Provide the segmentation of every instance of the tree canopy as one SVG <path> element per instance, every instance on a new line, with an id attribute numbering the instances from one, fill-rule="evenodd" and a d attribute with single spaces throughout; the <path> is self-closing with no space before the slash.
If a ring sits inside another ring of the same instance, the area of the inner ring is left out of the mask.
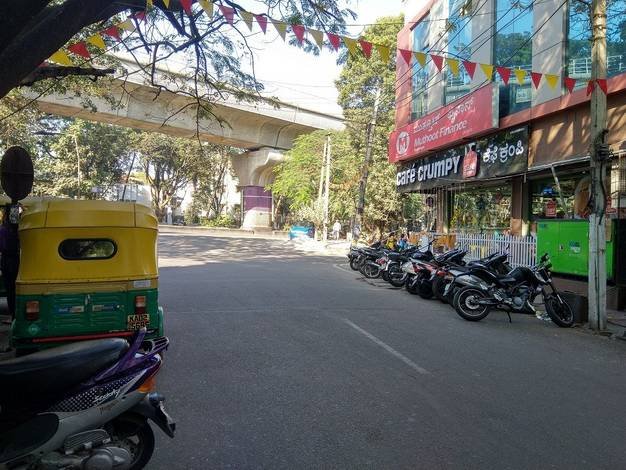
<path id="1" fill-rule="evenodd" d="M 182 54 L 188 61 L 195 85 L 187 91 L 199 99 L 211 102 L 228 89 L 231 93 L 257 91 L 261 88 L 254 76 L 243 71 L 242 60 L 252 60 L 246 45 L 246 30 L 242 28 L 243 22 L 237 21 L 232 29 L 221 15 L 210 16 L 204 13 L 194 0 L 193 15 L 184 14 L 181 0 L 153 0 L 154 7 L 148 13 L 145 25 L 141 25 L 135 20 L 140 29 L 123 40 L 120 46 L 135 59 L 153 86 L 167 89 L 169 80 L 155 73 L 155 67 L 147 66 Z M 146 0 L 21 0 L 0 2 L 0 85 L 0 99 L 13 89 L 25 84 L 31 85 L 43 79 L 55 85 L 54 77 L 65 77 L 69 75 L 96 75 L 97 70 L 111 65 L 98 49 L 93 49 L 95 59 L 77 67 L 40 67 L 50 56 L 71 40 L 84 40 L 97 30 L 107 26 L 123 12 L 138 13 L 146 9 Z M 338 6 L 338 0 L 263 0 L 258 2 L 263 14 L 272 15 L 288 23 L 294 22 L 334 32 L 344 32 L 345 18 L 355 16 L 351 10 Z M 241 10 L 237 3 L 229 0 L 221 0 L 220 4 Z M 315 52 L 317 47 L 307 40 L 305 49 Z M 107 50 L 116 44 L 111 38 L 105 38 Z"/>

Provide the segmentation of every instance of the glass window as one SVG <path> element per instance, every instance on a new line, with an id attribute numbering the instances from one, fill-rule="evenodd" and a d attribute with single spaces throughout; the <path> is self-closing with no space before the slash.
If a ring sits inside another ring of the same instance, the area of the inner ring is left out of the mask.
<path id="1" fill-rule="evenodd" d="M 511 184 L 477 190 L 470 190 L 459 192 L 453 192 L 453 210 L 451 220 L 451 227 L 456 230 L 465 231 L 496 231 L 505 232 L 510 230 L 511 204 Z"/>
<path id="2" fill-rule="evenodd" d="M 66 239 L 60 243 L 58 250 L 61 257 L 67 260 L 84 260 L 107 259 L 111 258 L 116 254 L 117 250 L 116 244 L 112 240 L 106 239 Z"/>
<path id="3" fill-rule="evenodd" d="M 448 48 L 448 56 L 456 59 L 460 61 L 471 59 L 471 44 L 472 40 L 471 29 L 471 0 L 449 0 Z M 459 73 L 456 77 L 448 68 L 446 72 L 446 83 L 444 95 L 445 105 L 457 99 L 470 92 L 470 87 L 471 79 L 462 65 L 459 66 Z"/>
<path id="4" fill-rule="evenodd" d="M 428 110 L 427 104 L 428 96 L 428 75 L 427 68 L 423 68 L 417 61 L 414 61 L 412 71 L 412 95 L 411 122 L 426 114 Z M 429 17 L 427 14 L 415 27 L 413 31 L 413 42 L 412 51 L 427 51 L 429 46 L 428 35 L 428 29 Z"/>
<path id="5" fill-rule="evenodd" d="M 591 76 L 591 40 L 592 32 L 590 14 L 590 5 L 578 0 L 570 0 L 568 18 L 568 59 L 567 72 L 570 77 L 577 79 L 576 88 L 584 88 Z M 626 0 L 607 0 L 607 73 L 609 77 L 626 72 Z"/>
<path id="6" fill-rule="evenodd" d="M 531 219 L 534 220 L 547 218 L 570 219 L 582 219 L 587 217 L 588 213 L 587 209 L 589 194 L 589 176 L 584 172 L 572 177 L 559 177 L 560 193 L 557 184 L 553 178 L 544 179 L 531 182 Z"/>
<path id="7" fill-rule="evenodd" d="M 522 69 L 530 72 L 532 68 L 532 41 L 531 37 L 533 30 L 533 0 L 520 1 L 504 0 L 496 0 L 497 10 L 496 33 L 494 39 L 494 54 L 495 64 L 515 69 Z M 523 85 L 519 85 L 514 74 L 511 74 L 508 86 L 503 83 L 498 73 L 494 73 L 499 84 L 500 90 L 500 117 L 505 116 L 530 107 L 532 98 L 530 77 L 528 73 Z"/>

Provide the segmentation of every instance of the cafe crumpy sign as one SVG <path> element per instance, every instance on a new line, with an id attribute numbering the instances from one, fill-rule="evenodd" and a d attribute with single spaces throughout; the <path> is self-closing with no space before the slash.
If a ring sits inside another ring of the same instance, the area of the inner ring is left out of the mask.
<path id="1" fill-rule="evenodd" d="M 396 184 L 400 192 L 407 192 L 445 186 L 457 183 L 473 181 L 522 173 L 527 169 L 528 153 L 528 127 L 521 127 L 500 133 L 429 156 L 417 159 L 400 167 L 397 176 Z"/>

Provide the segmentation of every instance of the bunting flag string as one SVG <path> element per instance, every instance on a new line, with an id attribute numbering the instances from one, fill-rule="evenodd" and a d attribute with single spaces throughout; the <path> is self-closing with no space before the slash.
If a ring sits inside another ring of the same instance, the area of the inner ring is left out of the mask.
<path id="1" fill-rule="evenodd" d="M 298 23 L 290 24 L 262 14 L 257 14 L 238 8 L 217 4 L 222 17 L 229 25 L 233 26 L 236 13 L 252 32 L 255 19 L 262 32 L 266 35 L 268 22 L 272 23 L 281 38 L 285 41 L 288 29 L 293 33 L 299 45 L 303 45 L 307 32 L 319 48 L 325 47 L 324 34 L 326 34 L 330 48 L 338 51 L 343 43 L 351 56 L 363 55 L 366 59 L 371 59 L 375 50 L 382 61 L 387 62 L 391 61 L 391 47 L 381 44 L 373 43 L 362 38 L 355 38 L 310 28 Z M 477 64 L 488 82 L 494 80 L 494 69 L 504 84 L 508 85 L 513 73 L 519 85 L 525 85 L 526 76 L 530 75 L 532 84 L 536 90 L 541 86 L 542 77 L 551 90 L 556 90 L 560 82 L 569 93 L 573 93 L 577 83 L 576 79 L 563 75 L 542 73 L 506 67 L 495 64 L 481 63 L 435 54 L 398 48 L 397 54 L 410 68 L 414 59 L 422 68 L 426 68 L 428 58 L 432 61 L 439 73 L 444 72 L 444 65 L 454 77 L 459 77 L 461 63 L 470 79 L 474 79 Z M 134 32 L 136 27 L 132 20 L 145 21 L 147 12 L 139 12 L 84 39 L 69 45 L 63 50 L 56 51 L 48 60 L 63 65 L 74 65 L 67 52 L 89 61 L 92 57 L 87 44 L 101 50 L 106 50 L 106 44 L 103 35 L 121 42 L 123 32 Z M 196 2 L 211 19 L 215 13 L 215 3 L 210 0 L 179 0 L 182 8 L 188 16 L 193 14 L 193 3 Z M 591 94 L 597 85 L 604 93 L 608 95 L 608 83 L 605 78 L 587 81 L 587 95 Z M 154 8 L 154 0 L 146 0 L 146 11 Z M 171 0 L 162 0 L 165 7 L 169 8 Z"/>
<path id="2" fill-rule="evenodd" d="M 511 69 L 504 67 L 497 66 L 496 69 L 502 80 L 505 85 L 508 85 L 509 79 L 510 79 Z"/>
<path id="3" fill-rule="evenodd" d="M 483 73 L 488 81 L 491 81 L 493 77 L 493 73 L 494 67 L 492 64 L 487 64 L 479 63 L 480 67 Z"/>

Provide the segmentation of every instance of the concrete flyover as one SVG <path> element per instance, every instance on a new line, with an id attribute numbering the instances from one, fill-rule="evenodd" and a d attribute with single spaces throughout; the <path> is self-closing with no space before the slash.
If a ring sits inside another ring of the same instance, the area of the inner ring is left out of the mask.
<path id="1" fill-rule="evenodd" d="M 89 97 L 92 106 L 85 107 L 83 98 L 68 94 L 52 94 L 39 97 L 33 94 L 43 112 L 57 115 L 107 123 L 180 137 L 192 138 L 243 149 L 243 153 L 232 156 L 232 162 L 242 195 L 243 228 L 271 227 L 272 194 L 264 189 L 273 179 L 272 168 L 285 158 L 283 152 L 291 148 L 295 139 L 299 136 L 319 129 L 339 130 L 344 128 L 343 119 L 339 116 L 330 115 L 307 109 L 291 104 L 265 98 L 255 102 L 248 102 L 228 96 L 211 103 L 211 111 L 215 116 L 198 119 L 194 99 L 182 93 L 163 91 L 149 84 L 134 62 L 121 61 L 128 73 L 123 77 L 115 80 L 111 89 L 112 101 L 97 97 Z M 180 90 L 189 89 L 189 79 L 178 75 L 178 81 L 171 87 Z M 161 70 L 162 75 L 167 73 L 171 75 L 171 71 Z"/>

